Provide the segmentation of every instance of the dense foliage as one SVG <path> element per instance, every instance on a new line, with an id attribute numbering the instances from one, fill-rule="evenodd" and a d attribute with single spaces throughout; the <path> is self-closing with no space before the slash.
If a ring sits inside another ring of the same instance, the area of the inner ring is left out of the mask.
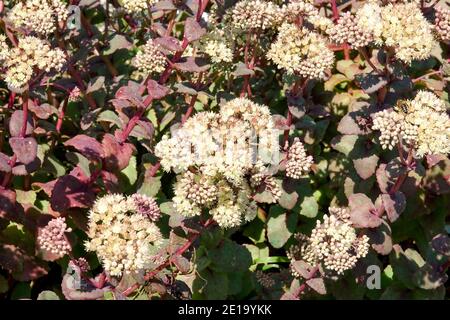
<path id="1" fill-rule="evenodd" d="M 339 0 L 7 0 L 0 2 L 0 92 L 0 297 L 12 299 L 448 299 L 448 270 L 450 266 L 450 161 L 449 76 L 450 9 L 445 1 Z"/>

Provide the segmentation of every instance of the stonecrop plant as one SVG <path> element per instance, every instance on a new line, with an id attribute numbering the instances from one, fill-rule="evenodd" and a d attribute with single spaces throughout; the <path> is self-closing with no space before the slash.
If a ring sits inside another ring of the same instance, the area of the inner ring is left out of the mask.
<path id="1" fill-rule="evenodd" d="M 0 0 L 0 299 L 126 300 L 143 299 L 448 299 L 450 259 L 450 155 L 449 80 L 450 7 L 447 1 L 329 0 Z"/>

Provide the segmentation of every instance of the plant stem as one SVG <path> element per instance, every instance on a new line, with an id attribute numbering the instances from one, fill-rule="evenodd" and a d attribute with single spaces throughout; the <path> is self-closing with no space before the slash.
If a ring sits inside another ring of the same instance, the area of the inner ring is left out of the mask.
<path id="1" fill-rule="evenodd" d="M 66 97 L 61 107 L 61 109 L 59 113 L 57 122 L 56 127 L 57 134 L 58 133 L 60 133 L 63 121 L 65 115 L 65 111 L 68 103 L 68 97 Z"/>

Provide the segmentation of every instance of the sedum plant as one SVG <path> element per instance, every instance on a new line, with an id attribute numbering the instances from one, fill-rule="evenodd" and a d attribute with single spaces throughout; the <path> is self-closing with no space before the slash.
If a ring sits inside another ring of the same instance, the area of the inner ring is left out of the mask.
<path id="1" fill-rule="evenodd" d="M 0 298 L 92 300 L 177 299 L 448 299 L 450 178 L 449 57 L 448 53 L 450 10 L 446 1 L 246 0 L 225 1 L 205 0 L 131 0 L 97 1 L 58 0 L 0 1 Z"/>

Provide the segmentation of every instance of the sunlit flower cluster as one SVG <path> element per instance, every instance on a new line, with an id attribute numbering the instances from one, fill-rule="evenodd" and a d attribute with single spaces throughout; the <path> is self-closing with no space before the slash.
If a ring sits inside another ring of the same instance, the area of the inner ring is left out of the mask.
<path id="1" fill-rule="evenodd" d="M 450 9 L 446 8 L 438 7 L 436 7 L 436 11 L 435 22 L 434 28 L 438 35 L 442 41 L 450 41 Z"/>
<path id="2" fill-rule="evenodd" d="M 132 14 L 135 13 L 139 13 L 144 11 L 148 9 L 149 6 L 153 6 L 159 0 L 121 0 L 122 4 L 124 8 L 127 12 Z"/>
<path id="3" fill-rule="evenodd" d="M 329 215 L 324 215 L 322 223 L 319 219 L 313 229 L 310 237 L 302 236 L 296 239 L 301 242 L 290 249 L 289 256 L 293 259 L 301 259 L 313 266 L 321 265 L 326 273 L 330 275 L 341 275 L 347 270 L 354 268 L 358 260 L 366 256 L 370 248 L 369 239 L 366 235 L 358 236 L 355 229 L 349 219 L 349 215 L 347 209 L 337 208 L 330 208 Z"/>
<path id="4" fill-rule="evenodd" d="M 60 71 L 66 62 L 65 54 L 60 48 L 51 48 L 49 44 L 44 40 L 31 36 L 27 36 L 19 39 L 18 47 L 9 48 L 4 37 L 0 37 L 0 58 L 6 68 L 5 80 L 10 90 L 17 92 L 21 92 L 27 88 L 27 85 L 36 70 L 48 72 L 55 71 Z"/>
<path id="5" fill-rule="evenodd" d="M 372 128 L 381 132 L 380 139 L 380 143 L 383 148 L 393 149 L 400 139 L 415 149 L 417 156 L 421 157 L 428 154 L 440 154 L 447 155 L 450 151 L 450 119 L 446 111 L 445 103 L 432 93 L 425 91 L 419 91 L 413 100 L 401 101 L 392 111 L 384 110 L 375 114 Z"/>
<path id="6" fill-rule="evenodd" d="M 126 198 L 124 196 L 116 194 L 111 194 L 98 198 L 89 212 L 88 235 L 90 239 L 84 243 L 87 251 L 95 251 L 100 259 L 105 270 L 113 276 L 119 276 L 125 273 L 138 273 L 152 267 L 154 263 L 154 249 L 158 247 L 162 240 L 162 235 L 158 228 L 149 218 L 149 216 L 140 212 L 139 203 L 134 196 Z"/>
<path id="7" fill-rule="evenodd" d="M 271 163 L 277 160 L 273 158 L 279 156 L 278 130 L 276 130 L 268 107 L 263 105 L 257 104 L 245 98 L 236 98 L 224 104 L 221 108 L 219 113 L 201 112 L 188 119 L 182 127 L 172 133 L 172 137 L 165 135 L 155 148 L 155 153 L 161 160 L 162 167 L 167 171 L 173 169 L 179 172 L 185 171 L 192 166 L 199 168 L 202 173 L 211 176 L 221 174 L 228 179 L 238 182 L 242 180 L 243 176 L 253 167 L 255 160 L 258 156 L 266 163 Z"/>
<path id="8" fill-rule="evenodd" d="M 320 15 L 319 10 L 310 2 L 302 0 L 292 0 L 285 4 L 281 8 L 281 21 L 286 22 L 295 23 L 304 20 L 303 22 L 309 22 L 315 28 L 322 31 L 326 31 L 333 26 L 332 20 L 324 16 Z"/>
<path id="9" fill-rule="evenodd" d="M 40 35 L 48 35 L 52 33 L 56 30 L 56 22 L 64 21 L 69 17 L 69 12 L 67 4 L 60 0 L 28 0 L 26 1 L 17 3 L 9 12 L 6 19 L 16 28 L 23 28 L 35 32 Z"/>
<path id="10" fill-rule="evenodd" d="M 280 20 L 280 8 L 275 4 L 273 2 L 261 0 L 241 0 L 232 8 L 230 14 L 232 26 L 238 29 L 247 30 L 264 30 L 276 27 Z"/>
<path id="11" fill-rule="evenodd" d="M 413 2 L 389 4 L 385 6 L 381 7 L 374 2 L 369 2 L 359 9 L 356 13 L 356 20 L 358 28 L 371 36 L 378 45 L 385 45 L 394 49 L 397 58 L 409 64 L 414 60 L 421 60 L 429 57 L 433 48 L 436 44 L 432 32 L 432 25 L 426 20 L 417 4 Z"/>
<path id="12" fill-rule="evenodd" d="M 286 169 L 286 176 L 295 179 L 299 179 L 303 175 L 309 171 L 313 162 L 312 156 L 306 154 L 306 151 L 303 144 L 297 136 L 292 145 L 289 149 L 287 154 Z"/>
<path id="13" fill-rule="evenodd" d="M 209 56 L 210 56 L 213 63 L 230 62 L 232 62 L 233 57 L 233 53 L 232 49 L 228 46 L 226 42 L 218 40 L 212 39 L 206 42 L 203 47 L 203 51 Z"/>
<path id="14" fill-rule="evenodd" d="M 278 67 L 284 69 L 291 74 L 296 73 L 306 78 L 317 79 L 325 78 L 326 74 L 325 72 L 333 66 L 334 62 L 334 53 L 329 49 L 325 38 L 319 34 L 304 27 L 300 28 L 293 24 L 285 23 L 279 29 L 279 33 L 276 40 L 272 45 L 267 55 Z"/>
<path id="15" fill-rule="evenodd" d="M 67 254 L 71 251 L 71 246 L 65 234 L 72 231 L 72 228 L 68 228 L 64 217 L 61 217 L 50 220 L 49 222 L 44 228 L 40 230 L 37 240 L 41 249 L 57 256 L 62 257 Z"/>
<path id="16" fill-rule="evenodd" d="M 147 75 L 154 73 L 159 73 L 164 71 L 167 63 L 165 55 L 162 53 L 160 45 L 156 43 L 151 39 L 146 42 L 146 44 L 140 48 L 133 61 L 134 66 L 140 71 Z"/>
<path id="17" fill-rule="evenodd" d="M 329 34 L 332 41 L 338 44 L 343 44 L 348 43 L 352 48 L 356 48 L 363 47 L 369 44 L 373 39 L 372 34 L 359 26 L 356 16 L 350 12 L 346 12 L 341 15 L 336 25 L 329 29 Z"/>
<path id="18" fill-rule="evenodd" d="M 253 219 L 256 213 L 256 203 L 251 199 L 252 191 L 251 187 L 245 176 L 252 173 L 257 158 L 264 164 L 277 162 L 279 147 L 278 139 L 279 133 L 275 130 L 271 115 L 267 106 L 257 104 L 245 98 L 237 98 L 226 103 L 222 106 L 219 113 L 205 112 L 198 113 L 187 121 L 182 127 L 172 133 L 172 137 L 165 136 L 155 148 L 155 154 L 160 157 L 162 166 L 166 171 L 173 170 L 181 173 L 175 187 L 175 196 L 173 200 L 177 211 L 186 216 L 193 216 L 201 214 L 203 209 L 207 209 L 221 227 L 231 227 L 239 225 L 244 221 Z"/>

